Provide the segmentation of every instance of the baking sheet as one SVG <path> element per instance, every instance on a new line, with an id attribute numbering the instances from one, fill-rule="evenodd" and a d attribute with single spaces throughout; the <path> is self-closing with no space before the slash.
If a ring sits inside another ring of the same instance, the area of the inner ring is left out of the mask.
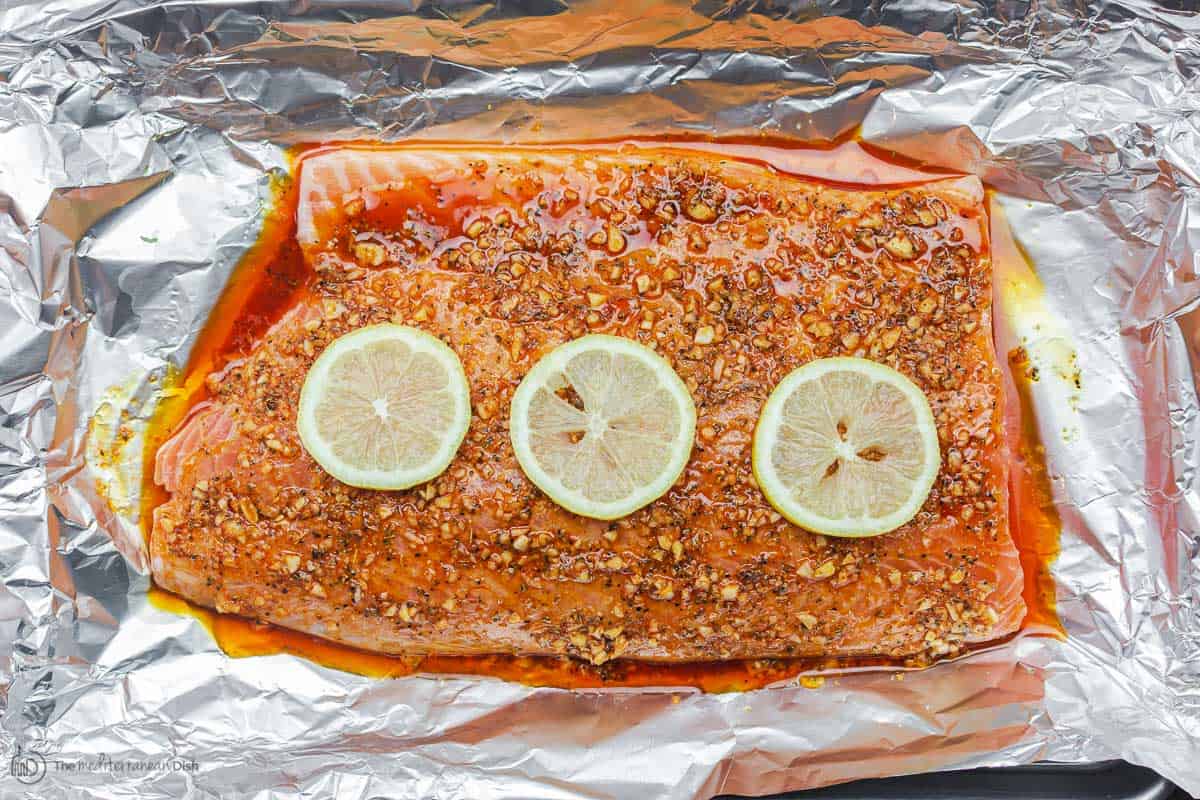
<path id="1" fill-rule="evenodd" d="M 756 794 L 880 775 L 982 765 L 1123 758 L 1151 767 L 1200 794 L 1200 621 L 1197 617 L 1199 414 L 1196 397 L 1200 152 L 1200 18 L 1142 3 L 807 2 L 225 3 L 112 1 L 100 3 L 11 3 L 0 9 L 0 535 L 1 790 L 38 796 L 143 796 L 550 798 Z M 1030 389 L 1063 533 L 1054 579 L 1067 641 L 1028 637 L 917 673 L 868 672 L 740 694 L 702 694 L 681 688 L 573 693 L 476 678 L 365 679 L 288 656 L 228 659 L 198 622 L 148 606 L 146 563 L 135 516 L 137 478 L 95 444 L 146 417 L 187 353 L 236 261 L 256 237 L 272 178 L 287 170 L 285 147 L 310 140 L 368 138 L 543 142 L 647 135 L 780 136 L 797 141 L 825 141 L 857 131 L 861 138 L 926 164 L 982 176 L 1037 270 L 1035 278 L 997 284 L 1003 327 L 1044 370 Z"/>

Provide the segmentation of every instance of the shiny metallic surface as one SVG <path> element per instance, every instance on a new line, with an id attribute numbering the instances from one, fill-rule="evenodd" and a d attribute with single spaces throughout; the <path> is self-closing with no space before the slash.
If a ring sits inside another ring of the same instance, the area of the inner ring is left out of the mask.
<path id="1" fill-rule="evenodd" d="M 1152 768 L 1200 794 L 1200 492 L 1200 420 L 1195 377 L 1200 358 L 1200 17 L 1140 3 L 896 2 L 424 3 L 17 2 L 0 5 L 0 659 L 3 705 L 0 786 L 41 796 L 558 798 L 758 794 L 883 775 L 1051 759 L 1075 763 L 1121 757 Z M 770 135 L 813 141 L 847 135 L 860 125 L 862 138 L 930 165 L 979 175 L 993 188 L 1035 270 L 1041 287 L 996 286 L 1004 323 L 1046 376 L 1030 389 L 1064 533 L 1054 576 L 1067 641 L 1028 637 L 919 672 L 869 671 L 830 677 L 819 690 L 790 685 L 733 695 L 679 689 L 570 692 L 475 678 L 428 677 L 375 681 L 287 656 L 229 659 L 197 621 L 149 606 L 147 565 L 136 518 L 137 465 L 114 463 L 103 443 L 136 436 L 173 368 L 180 367 L 238 258 L 255 239 L 272 176 L 286 172 L 285 147 L 300 142 L 350 138 L 550 141 L 673 134 Z M 43 757 L 48 769 L 32 786 L 8 762 L 15 755 Z M 1063 352 L 1078 369 L 1079 387 L 1062 367 Z"/>

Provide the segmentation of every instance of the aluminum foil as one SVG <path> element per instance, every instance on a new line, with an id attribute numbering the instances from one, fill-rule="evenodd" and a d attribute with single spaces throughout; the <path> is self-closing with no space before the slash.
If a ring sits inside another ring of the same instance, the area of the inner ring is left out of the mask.
<path id="1" fill-rule="evenodd" d="M 0 673 L 3 690 L 0 791 L 4 796 L 550 798 L 705 797 L 720 793 L 758 794 L 872 776 L 984 765 L 1128 758 L 1200 794 L 1200 548 L 1198 544 L 1200 423 L 1195 374 L 1200 362 L 1200 17 L 1136 2 L 1075 3 L 959 0 L 647 2 L 272 2 L 16 1 L 0 5 Z M 382 681 L 334 671 L 291 656 L 229 659 L 198 622 L 147 605 L 148 571 L 136 523 L 137 468 L 108 461 L 103 442 L 137 434 L 172 369 L 180 366 L 237 259 L 255 239 L 272 175 L 286 170 L 285 147 L 297 142 L 353 138 L 542 141 L 670 134 L 759 135 L 821 142 L 858 128 L 862 138 L 927 164 L 982 176 L 1036 267 L 1036 285 L 998 285 L 1000 320 L 1046 374 L 1031 390 L 1063 534 L 1054 574 L 1066 641 L 1029 637 L 919 672 L 843 674 L 816 690 L 793 684 L 740 694 L 704 694 L 677 688 L 573 693 L 478 678 L 421 677 Z M 1054 366 L 1066 351 L 1082 384 Z"/>

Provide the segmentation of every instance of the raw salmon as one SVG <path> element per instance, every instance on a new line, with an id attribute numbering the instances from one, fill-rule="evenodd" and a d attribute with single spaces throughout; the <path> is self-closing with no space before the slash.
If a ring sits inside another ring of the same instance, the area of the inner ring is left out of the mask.
<path id="1" fill-rule="evenodd" d="M 566 654 L 598 664 L 617 657 L 679 661 L 797 656 L 890 658 L 919 663 L 1015 632 L 1024 613 L 1021 567 L 1008 529 L 1002 388 L 991 337 L 991 278 L 981 186 L 973 179 L 952 179 L 884 191 L 805 181 L 756 163 L 679 149 L 350 148 L 311 153 L 298 168 L 297 237 L 313 274 L 304 296 L 246 354 L 209 378 L 209 396 L 159 451 L 155 477 L 172 495 L 157 511 L 150 543 L 155 581 L 197 603 L 381 652 Z M 898 531 L 865 540 L 831 539 L 793 527 L 772 510 L 755 485 L 750 466 L 752 433 L 760 408 L 777 381 L 807 360 L 855 354 L 891 365 L 911 378 L 930 398 L 942 445 L 942 472 L 918 516 Z M 508 401 L 526 370 L 554 346 L 592 331 L 633 338 L 658 350 L 684 379 L 698 406 L 697 441 L 685 474 L 663 498 L 621 520 L 603 523 L 570 515 L 540 493 L 520 471 L 508 440 Z M 418 326 L 442 338 L 461 357 L 471 385 L 474 414 L 466 440 L 446 473 L 422 486 L 396 493 L 354 489 L 331 478 L 304 452 L 295 429 L 295 408 L 305 372 L 331 339 L 383 320 Z"/>

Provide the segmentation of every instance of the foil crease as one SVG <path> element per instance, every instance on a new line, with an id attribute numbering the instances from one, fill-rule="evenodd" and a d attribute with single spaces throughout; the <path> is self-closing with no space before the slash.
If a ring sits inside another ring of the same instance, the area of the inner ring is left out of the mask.
<path id="1" fill-rule="evenodd" d="M 1121 757 L 1155 769 L 1200 794 L 1200 498 L 1196 485 L 1200 435 L 1195 372 L 1200 363 L 1200 17 L 1139 2 L 1041 3 L 932 0 L 780 2 L 421 2 L 152 4 L 138 0 L 49 4 L 19 1 L 0 7 L 0 679 L 0 793 L 6 796 L 558 798 L 758 794 L 899 773 L 1052 760 L 1078 762 Z M 148 605 L 149 574 L 136 522 L 136 479 L 89 450 L 98 430 L 145 420 L 169 371 L 180 366 L 238 258 L 255 239 L 272 177 L 286 172 L 286 146 L 301 142 L 351 138 L 540 141 L 676 134 L 785 136 L 800 141 L 829 141 L 859 129 L 861 138 L 930 165 L 981 176 L 994 190 L 1042 285 L 1035 302 L 997 301 L 1033 361 L 1070 347 L 1082 386 L 1058 375 L 1031 390 L 1063 534 L 1054 576 L 1066 641 L 1027 637 L 916 673 L 860 672 L 829 679 L 818 691 L 793 684 L 740 694 L 703 694 L 682 688 L 573 692 L 474 678 L 365 679 L 288 656 L 229 659 L 198 622 Z M 36 783 L 9 770 L 33 753 L 51 765 Z M 195 763 L 115 771 L 104 763 L 172 759 Z M 83 759 L 95 768 L 63 773 L 53 764 Z"/>

